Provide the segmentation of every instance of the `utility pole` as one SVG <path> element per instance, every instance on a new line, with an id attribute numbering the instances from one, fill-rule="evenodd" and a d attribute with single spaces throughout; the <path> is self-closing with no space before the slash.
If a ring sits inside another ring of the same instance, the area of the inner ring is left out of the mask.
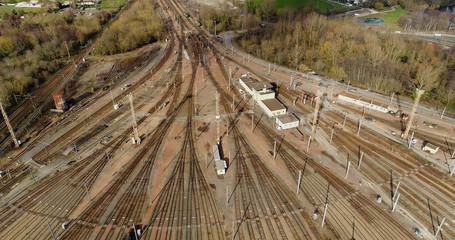
<path id="1" fill-rule="evenodd" d="M 392 198 L 392 200 L 395 200 L 396 195 L 397 197 L 399 187 L 401 182 L 402 181 L 399 181 L 396 188 L 395 192 Z"/>
<path id="2" fill-rule="evenodd" d="M 307 154 L 309 151 L 311 140 L 311 136 L 310 134 L 307 147 L 307 152 L 306 150 Z"/>
<path id="3" fill-rule="evenodd" d="M 319 89 L 316 95 L 316 104 L 314 114 L 312 126 L 312 131 L 310 136 L 313 138 L 314 138 L 315 133 L 317 124 L 318 114 L 319 109 L 320 105 L 320 101 L 322 96 L 322 92 L 320 92 Z"/>
<path id="4" fill-rule="evenodd" d="M 392 210 L 392 212 L 394 212 L 396 208 L 400 195 L 399 193 L 395 201 L 394 202 Z"/>
<path id="5" fill-rule="evenodd" d="M 231 68 L 229 65 L 229 79 L 228 83 L 229 81 L 228 86 L 228 91 L 230 91 L 231 79 Z"/>
<path id="6" fill-rule="evenodd" d="M 363 121 L 359 118 L 358 128 L 357 135 L 358 137 L 360 132 L 362 122 Z"/>
<path id="7" fill-rule="evenodd" d="M 91 201 L 90 194 L 89 196 L 89 191 L 87 185 L 88 184 L 84 184 L 84 185 L 87 195 L 89 202 Z"/>
<path id="8" fill-rule="evenodd" d="M 276 159 L 276 139 L 274 142 L 273 158 L 274 162 Z"/>
<path id="9" fill-rule="evenodd" d="M 331 132 L 330 140 L 329 143 L 331 143 L 333 138 L 334 131 L 334 127 L 333 125 Z"/>
<path id="10" fill-rule="evenodd" d="M 405 132 L 404 131 L 403 138 L 405 139 L 407 138 L 413 121 L 418 105 L 419 102 L 422 95 L 424 94 L 425 90 L 421 90 L 417 89 L 416 90 L 417 95 L 411 112 L 409 117 Z"/>
<path id="11" fill-rule="evenodd" d="M 16 137 L 13 129 L 11 125 L 8 117 L 6 112 L 4 108 L 1 99 L 0 102 L 0 109 L 2 113 L 5 123 L 10 133 L 11 137 L 13 140 L 16 147 L 19 147 L 19 143 Z"/>
<path id="12" fill-rule="evenodd" d="M 111 86 L 109 86 L 110 94 L 112 101 L 112 103 L 115 110 L 115 103 L 114 98 L 111 91 Z"/>
<path id="13" fill-rule="evenodd" d="M 297 189 L 296 193 L 298 196 L 300 187 L 301 180 L 302 170 L 299 170 L 299 176 L 298 178 Z"/>
<path id="14" fill-rule="evenodd" d="M 137 126 L 136 117 L 133 102 L 133 96 L 131 92 L 129 95 L 128 93 L 128 98 L 130 103 L 132 118 L 133 132 L 136 143 L 139 144 L 141 143 L 141 139 L 139 137 Z"/>
<path id="15" fill-rule="evenodd" d="M 442 113 L 440 118 L 442 119 L 446 110 L 446 106 L 445 106 Z"/>
<path id="16" fill-rule="evenodd" d="M 360 170 L 361 165 L 364 153 L 365 152 L 361 152 L 361 153 L 358 165 L 358 169 Z"/>
<path id="17" fill-rule="evenodd" d="M 47 221 L 47 224 L 52 236 L 54 240 L 58 240 L 57 239 L 50 225 L 49 221 Z"/>
<path id="18" fill-rule="evenodd" d="M 350 162 L 349 158 L 349 154 L 348 152 L 347 161 L 347 166 L 345 175 L 345 179 L 347 179 L 349 172 L 351 162 Z"/>
<path id="19" fill-rule="evenodd" d="M 434 238 L 436 238 L 440 231 L 442 227 L 445 220 L 445 217 L 444 217 L 441 222 L 434 236 L 436 237 Z"/>
<path id="20" fill-rule="evenodd" d="M 216 138 L 217 144 L 220 144 L 220 121 L 219 104 L 219 98 L 220 94 L 217 92 L 215 93 L 216 103 L 216 113 L 217 129 L 217 140 Z"/>
<path id="21" fill-rule="evenodd" d="M 343 127 L 344 127 L 346 122 L 347 114 L 346 113 L 344 114 Z"/>
<path id="22" fill-rule="evenodd" d="M 33 179 L 35 184 L 37 184 L 37 183 L 33 174 L 32 169 L 31 171 L 30 165 L 28 168 Z"/>
<path id="23" fill-rule="evenodd" d="M 324 225 L 325 219 L 328 206 L 328 197 L 330 188 L 330 184 L 329 182 L 326 196 L 326 200 L 324 210 L 322 222 L 321 227 L 321 229 Z"/>
<path id="24" fill-rule="evenodd" d="M 251 130 L 253 133 L 254 129 L 254 116 L 252 113 L 251 120 Z"/>

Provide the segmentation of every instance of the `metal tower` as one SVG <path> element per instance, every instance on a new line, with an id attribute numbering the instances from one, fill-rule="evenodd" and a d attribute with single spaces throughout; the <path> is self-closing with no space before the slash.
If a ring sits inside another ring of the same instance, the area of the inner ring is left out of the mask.
<path id="1" fill-rule="evenodd" d="M 9 119 L 5 110 L 3 107 L 1 100 L 0 101 L 0 109 L 2 113 L 4 119 L 8 129 L 10 133 L 16 147 L 19 147 L 19 143 L 16 137 L 13 129 L 10 123 Z"/>
<path id="2" fill-rule="evenodd" d="M 132 122 L 134 138 L 137 144 L 139 144 L 141 143 L 141 139 L 139 137 L 137 126 L 136 118 L 135 113 L 133 102 L 133 97 L 132 93 L 131 93 L 127 95 L 130 103 L 132 118 Z"/>

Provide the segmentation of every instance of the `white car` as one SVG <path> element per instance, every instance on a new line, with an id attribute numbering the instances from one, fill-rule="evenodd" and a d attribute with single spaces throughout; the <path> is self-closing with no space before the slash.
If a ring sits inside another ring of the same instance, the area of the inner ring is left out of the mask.
<path id="1" fill-rule="evenodd" d="M 414 144 L 415 144 L 419 141 L 417 139 L 413 139 L 410 141 Z"/>
<path id="2" fill-rule="evenodd" d="M 239 93 L 243 95 L 244 93 L 245 92 L 241 89 L 239 89 Z"/>

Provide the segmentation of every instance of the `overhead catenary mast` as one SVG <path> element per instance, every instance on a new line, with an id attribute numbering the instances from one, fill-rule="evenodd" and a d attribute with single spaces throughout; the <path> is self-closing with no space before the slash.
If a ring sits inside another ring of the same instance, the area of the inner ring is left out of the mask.
<path id="1" fill-rule="evenodd" d="M 130 103 L 132 118 L 132 122 L 134 138 L 135 142 L 132 143 L 135 143 L 139 144 L 141 143 L 141 139 L 139 137 L 137 126 L 136 117 L 133 102 L 133 96 L 131 92 L 129 95 L 128 93 L 128 98 Z"/>
<path id="2" fill-rule="evenodd" d="M 322 96 L 322 92 L 320 92 L 319 89 L 316 95 L 316 104 L 314 114 L 312 126 L 311 138 L 315 139 L 314 138 L 314 136 L 316 129 L 317 123 L 318 113 L 320 106 L 320 101 Z"/>
<path id="3" fill-rule="evenodd" d="M 215 93 L 216 101 L 216 112 L 217 128 L 217 140 L 216 138 L 217 144 L 220 144 L 220 121 L 219 104 L 219 98 L 220 94 L 217 92 Z"/>
<path id="4" fill-rule="evenodd" d="M 10 133 L 16 147 L 20 147 L 18 146 L 20 145 L 16 137 L 13 129 L 10 123 L 9 119 L 1 101 L 0 99 L 0 109 L 2 113 L 4 120 Z"/>

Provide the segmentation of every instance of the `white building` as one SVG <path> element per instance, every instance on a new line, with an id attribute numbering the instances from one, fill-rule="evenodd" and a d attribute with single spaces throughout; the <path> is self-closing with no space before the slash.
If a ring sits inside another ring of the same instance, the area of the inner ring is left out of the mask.
<path id="1" fill-rule="evenodd" d="M 422 151 L 428 152 L 432 154 L 434 154 L 439 150 L 439 146 L 437 146 L 429 142 L 425 142 L 427 143 L 424 143 L 424 145 L 422 149 Z"/>
<path id="2" fill-rule="evenodd" d="M 257 101 L 262 100 L 268 99 L 275 98 L 275 91 L 273 90 L 273 86 L 268 82 L 261 82 L 255 79 L 253 79 L 246 77 L 241 77 L 239 80 L 240 85 L 243 87 L 246 92 L 252 96 L 253 100 Z"/>
<path id="3" fill-rule="evenodd" d="M 276 127 L 278 130 L 294 128 L 299 126 L 299 119 L 292 114 L 287 114 L 285 115 L 281 115 L 276 117 L 276 122 L 277 126 Z"/>
<path id="4" fill-rule="evenodd" d="M 257 101 L 258 105 L 264 110 L 268 117 L 272 117 L 284 114 L 286 114 L 286 107 L 280 102 L 275 98 L 275 94 L 274 87 L 268 82 L 261 81 L 247 77 L 241 77 L 239 80 L 240 85 L 244 88 L 245 92 L 251 95 L 254 101 Z"/>
<path id="5" fill-rule="evenodd" d="M 343 93 L 338 95 L 338 99 L 351 103 L 355 104 L 359 106 L 385 113 L 386 113 L 390 110 L 388 110 L 388 105 L 378 105 L 373 103 L 373 101 L 357 96 L 352 95 L 345 93 Z"/>
<path id="6" fill-rule="evenodd" d="M 217 175 L 223 175 L 227 172 L 226 171 L 227 166 L 226 161 L 222 160 L 215 160 L 216 170 L 217 171 Z"/>
<path id="7" fill-rule="evenodd" d="M 216 170 L 218 175 L 224 175 L 227 167 L 226 161 L 222 160 L 220 154 L 219 148 L 218 145 L 213 145 L 213 152 L 215 163 Z"/>
<path id="8" fill-rule="evenodd" d="M 267 115 L 268 117 L 272 117 L 280 115 L 286 114 L 286 107 L 280 102 L 277 99 L 273 98 L 271 99 L 262 100 L 258 101 L 258 105 L 262 108 Z"/>

